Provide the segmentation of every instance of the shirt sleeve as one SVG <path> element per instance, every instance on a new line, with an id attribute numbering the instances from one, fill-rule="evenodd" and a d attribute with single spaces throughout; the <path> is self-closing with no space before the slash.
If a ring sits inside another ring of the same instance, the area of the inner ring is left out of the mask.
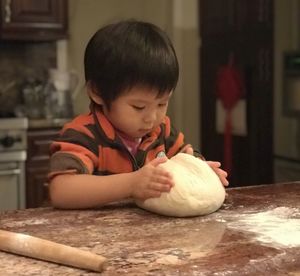
<path id="1" fill-rule="evenodd" d="M 62 133 L 60 137 L 51 144 L 50 149 L 50 169 L 49 178 L 53 177 L 59 174 L 92 174 L 94 170 L 98 165 L 98 147 L 96 143 L 94 138 L 84 133 L 79 132 L 74 129 L 67 129 Z"/>

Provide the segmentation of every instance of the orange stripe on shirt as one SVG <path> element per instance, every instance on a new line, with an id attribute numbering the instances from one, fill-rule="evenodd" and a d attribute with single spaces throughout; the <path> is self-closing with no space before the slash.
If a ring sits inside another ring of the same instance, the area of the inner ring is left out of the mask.
<path id="1" fill-rule="evenodd" d="M 112 173 L 121 173 L 130 172 L 133 170 L 131 162 L 128 161 L 129 157 L 126 156 L 126 153 L 123 153 L 116 149 L 111 148 L 109 147 L 105 147 L 99 146 L 99 165 L 98 167 L 99 171 L 108 171 Z"/>
<path id="2" fill-rule="evenodd" d="M 99 122 L 101 122 L 101 126 L 106 135 L 109 139 L 114 140 L 115 138 L 115 131 L 112 125 L 111 124 L 102 112 L 97 112 L 96 115 Z"/>
<path id="3" fill-rule="evenodd" d="M 158 153 L 163 152 L 165 152 L 165 146 L 163 145 L 159 145 L 159 146 L 151 150 L 147 153 L 147 155 L 145 163 L 146 164 L 156 158 Z"/>
<path id="4" fill-rule="evenodd" d="M 94 153 L 90 151 L 86 148 L 82 146 L 70 143 L 62 142 L 55 142 L 50 146 L 50 150 L 51 154 L 52 154 L 58 151 L 64 153 L 68 153 L 74 156 L 83 162 L 86 167 L 91 174 L 93 173 L 94 169 L 98 167 L 98 157 Z"/>
<path id="5" fill-rule="evenodd" d="M 146 151 L 149 146 L 153 144 L 153 142 L 157 139 L 157 135 L 154 133 L 152 133 L 150 137 L 148 137 L 143 141 L 142 142 L 139 146 L 138 149 L 140 149 Z"/>
<path id="6" fill-rule="evenodd" d="M 85 134 L 90 137 L 90 138 L 95 139 L 94 135 L 93 134 L 86 126 L 87 125 L 94 124 L 94 120 L 92 114 L 85 114 L 77 117 L 72 121 L 68 123 L 65 124 L 61 132 L 62 135 L 66 130 L 71 129 L 73 129 L 77 131 Z"/>
<path id="7" fill-rule="evenodd" d="M 184 144 L 184 135 L 180 132 L 175 142 L 169 149 L 167 153 L 167 157 L 170 158 L 174 156 L 180 149 Z"/>

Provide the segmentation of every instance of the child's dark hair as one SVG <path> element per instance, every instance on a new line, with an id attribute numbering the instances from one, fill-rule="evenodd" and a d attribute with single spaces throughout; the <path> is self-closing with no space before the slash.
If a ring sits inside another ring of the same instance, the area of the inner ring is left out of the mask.
<path id="1" fill-rule="evenodd" d="M 156 26 L 150 23 L 133 20 L 127 20 L 117 23 L 108 25 L 98 30 L 89 41 L 86 48 L 84 57 L 85 73 L 86 82 L 90 82 L 97 90 L 104 102 L 109 106 L 111 102 L 117 98 L 120 94 L 136 85 L 157 89 L 159 92 L 158 97 L 166 92 L 175 89 L 178 79 L 179 72 L 178 63 L 175 51 L 171 42 L 167 35 L 160 29 Z"/>

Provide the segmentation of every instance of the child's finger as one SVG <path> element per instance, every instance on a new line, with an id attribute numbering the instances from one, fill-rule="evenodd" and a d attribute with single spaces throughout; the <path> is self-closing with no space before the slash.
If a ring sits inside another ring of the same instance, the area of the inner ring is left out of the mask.
<path id="1" fill-rule="evenodd" d="M 206 161 L 209 166 L 214 167 L 220 167 L 221 165 L 221 163 L 217 161 Z"/>
<path id="2" fill-rule="evenodd" d="M 154 183 L 153 182 L 149 188 L 152 190 L 162 192 L 169 192 L 171 188 L 171 186 L 167 184 Z"/>
<path id="3" fill-rule="evenodd" d="M 146 197 L 147 198 L 157 198 L 161 196 L 161 192 L 160 191 L 152 190 L 150 191 L 148 191 Z"/>
<path id="4" fill-rule="evenodd" d="M 193 155 L 194 151 L 192 147 L 187 147 L 183 152 L 187 154 Z"/>
<path id="5" fill-rule="evenodd" d="M 152 160 L 152 161 L 149 163 L 155 167 L 159 165 L 160 164 L 164 163 L 169 159 L 165 156 L 163 157 L 158 157 Z"/>
<path id="6" fill-rule="evenodd" d="M 219 170 L 219 173 L 217 173 L 225 177 L 225 179 L 228 175 L 229 174 L 225 171 L 221 169 L 217 169 Z"/>
<path id="7" fill-rule="evenodd" d="M 166 175 L 162 175 L 156 178 L 155 181 L 155 182 L 171 186 L 174 186 L 173 178 L 167 171 L 167 174 Z"/>

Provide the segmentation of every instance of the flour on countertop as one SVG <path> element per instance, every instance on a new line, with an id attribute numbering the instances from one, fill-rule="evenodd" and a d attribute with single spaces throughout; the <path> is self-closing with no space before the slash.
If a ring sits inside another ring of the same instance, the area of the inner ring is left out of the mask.
<path id="1" fill-rule="evenodd" d="M 39 225 L 46 224 L 48 223 L 48 219 L 26 219 L 28 220 L 20 221 L 16 221 L 5 223 L 5 226 L 8 227 L 23 227 L 29 225 Z"/>
<path id="2" fill-rule="evenodd" d="M 264 243 L 268 243 L 275 244 L 278 246 L 291 247 L 295 247 L 300 246 L 300 210 L 297 208 L 279 207 L 274 209 L 267 211 L 254 214 L 244 214 L 240 216 L 234 221 L 228 223 L 228 227 L 235 229 L 252 232 L 256 234 L 256 239 Z"/>

